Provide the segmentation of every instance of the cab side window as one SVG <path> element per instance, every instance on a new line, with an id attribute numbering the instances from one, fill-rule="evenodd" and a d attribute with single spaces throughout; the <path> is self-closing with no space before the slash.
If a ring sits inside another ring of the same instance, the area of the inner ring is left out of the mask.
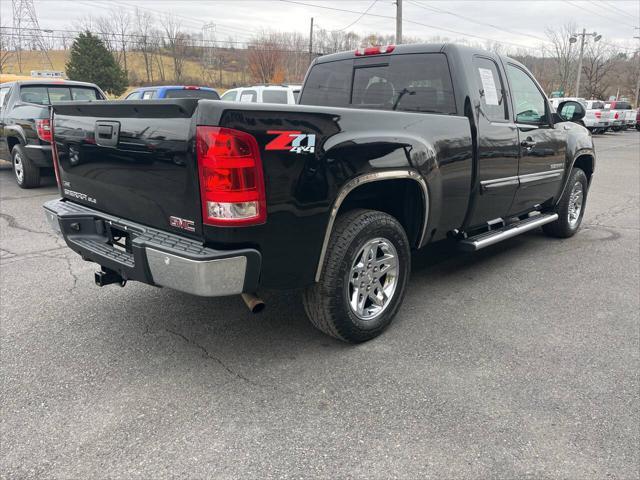
<path id="1" fill-rule="evenodd" d="M 508 63 L 507 70 L 515 111 L 516 123 L 522 123 L 536 125 L 548 125 L 547 106 L 545 98 L 529 75 L 519 68 Z"/>
<path id="2" fill-rule="evenodd" d="M 12 87 L 8 86 L 0 88 L 0 108 L 5 108 L 9 98 L 9 93 Z"/>
<path id="3" fill-rule="evenodd" d="M 475 57 L 474 62 L 477 86 L 481 99 L 483 110 L 486 116 L 492 121 L 504 121 L 509 119 L 506 99 L 502 79 L 495 62 L 487 58 L 479 57 Z"/>

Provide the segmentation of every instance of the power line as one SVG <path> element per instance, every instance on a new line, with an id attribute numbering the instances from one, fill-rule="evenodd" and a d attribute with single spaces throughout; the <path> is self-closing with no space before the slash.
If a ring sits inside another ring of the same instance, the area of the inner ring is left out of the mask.
<path id="1" fill-rule="evenodd" d="M 472 18 L 464 16 L 448 10 L 441 9 L 436 7 L 423 5 L 416 1 L 409 1 L 409 3 L 415 6 L 422 8 L 426 10 L 449 15 L 457 17 L 470 22 L 491 27 L 495 29 L 517 35 L 530 37 L 544 42 L 549 42 L 549 40 L 535 35 L 521 32 L 515 32 L 504 27 L 476 20 Z"/>
<path id="2" fill-rule="evenodd" d="M 338 29 L 338 31 L 343 31 L 351 27 L 360 21 L 371 9 L 377 2 L 379 0 L 374 0 L 365 11 L 361 13 L 361 14 L 356 20 L 345 27 L 341 29 Z"/>
<path id="3" fill-rule="evenodd" d="M 583 5 L 578 5 L 573 2 L 569 0 L 563 0 L 567 3 L 577 8 L 586 10 L 591 13 L 596 15 L 600 18 L 606 19 L 611 22 L 615 22 L 618 26 L 621 24 L 632 27 L 636 26 L 621 21 L 621 20 L 610 17 L 600 12 L 590 9 Z"/>
<path id="4" fill-rule="evenodd" d="M 538 48 L 512 42 L 502 41 L 496 40 L 492 38 L 454 30 L 439 26 L 424 23 L 412 20 L 404 19 L 404 23 L 408 23 L 451 33 L 464 36 L 477 38 L 483 40 L 487 40 L 502 44 L 516 46 L 516 47 L 528 50 L 538 50 Z M 286 3 L 337 11 L 349 13 L 362 13 L 356 11 L 335 7 L 331 7 L 322 5 L 312 4 L 295 0 L 279 0 Z M 394 16 L 369 13 L 367 15 L 374 17 L 390 19 L 396 20 Z"/>

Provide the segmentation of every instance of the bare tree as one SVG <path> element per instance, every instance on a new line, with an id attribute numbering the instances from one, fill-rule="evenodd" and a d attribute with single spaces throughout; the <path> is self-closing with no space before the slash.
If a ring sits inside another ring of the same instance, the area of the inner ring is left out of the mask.
<path id="1" fill-rule="evenodd" d="M 152 36 L 154 20 L 152 15 L 147 11 L 136 10 L 135 14 L 137 35 L 136 40 L 136 47 L 142 55 L 145 69 L 146 82 L 150 84 L 153 80 L 154 63 L 153 61 L 154 53 L 154 44 Z"/>
<path id="2" fill-rule="evenodd" d="M 586 98 L 590 98 L 599 99 L 603 98 L 608 87 L 611 79 L 610 73 L 614 63 L 614 56 L 609 46 L 603 42 L 589 42 L 584 55 L 582 67 L 582 73 L 586 83 L 584 83 Z"/>
<path id="3" fill-rule="evenodd" d="M 546 34 L 552 45 L 551 57 L 554 58 L 556 66 L 556 78 L 559 88 L 564 91 L 567 96 L 569 88 L 574 72 L 574 65 L 577 55 L 577 48 L 573 48 L 570 39 L 576 28 L 574 24 L 568 23 L 558 29 L 547 28 Z"/>
<path id="4" fill-rule="evenodd" d="M 132 23 L 133 21 L 128 11 L 123 8 L 115 8 L 111 10 L 110 16 L 111 20 L 110 23 L 113 29 L 113 34 L 116 38 L 119 45 L 120 57 L 121 63 L 125 72 L 128 70 L 127 61 L 127 46 L 129 43 L 129 36 L 131 32 Z"/>
<path id="5" fill-rule="evenodd" d="M 174 80 L 179 83 L 182 81 L 184 64 L 186 54 L 189 40 L 187 35 L 181 31 L 181 23 L 174 17 L 168 15 L 164 17 L 163 24 L 165 36 L 165 45 L 173 61 L 174 73 Z"/>
<path id="6" fill-rule="evenodd" d="M 0 29 L 0 73 L 4 73 L 7 67 L 11 58 L 12 53 L 10 48 L 11 40 L 11 36 L 6 29 Z"/>
<path id="7" fill-rule="evenodd" d="M 286 45 L 283 40 L 282 35 L 274 32 L 263 32 L 252 39 L 248 47 L 248 69 L 255 82 L 266 83 L 279 83 L 284 80 L 285 56 Z"/>

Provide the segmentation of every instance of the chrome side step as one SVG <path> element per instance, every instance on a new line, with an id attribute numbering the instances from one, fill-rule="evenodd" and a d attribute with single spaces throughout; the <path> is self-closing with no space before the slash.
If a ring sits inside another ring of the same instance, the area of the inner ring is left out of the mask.
<path id="1" fill-rule="evenodd" d="M 510 224 L 504 227 L 479 234 L 465 239 L 459 242 L 460 249 L 467 251 L 476 251 L 499 242 L 516 236 L 557 220 L 559 214 L 554 213 L 550 214 L 539 214 Z"/>

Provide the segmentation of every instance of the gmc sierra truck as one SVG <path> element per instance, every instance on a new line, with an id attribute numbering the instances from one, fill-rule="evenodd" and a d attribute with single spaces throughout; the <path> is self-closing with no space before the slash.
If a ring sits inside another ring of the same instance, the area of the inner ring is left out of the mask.
<path id="1" fill-rule="evenodd" d="M 570 237 L 579 229 L 596 160 L 591 135 L 579 122 L 585 112 L 581 103 L 569 101 L 554 109 L 529 71 L 514 59 L 451 44 L 374 47 L 316 58 L 307 73 L 297 106 L 188 99 L 62 104 L 53 105 L 52 122 L 56 171 L 62 198 L 44 204 L 47 218 L 73 251 L 101 266 L 94 277 L 97 285 L 120 284 L 133 280 L 203 296 L 242 295 L 250 306 L 260 307 L 259 289 L 304 289 L 302 297 L 309 319 L 319 330 L 347 342 L 362 342 L 377 336 L 390 324 L 402 303 L 410 273 L 412 251 L 447 238 L 472 252 L 539 227 L 553 237 Z"/>

